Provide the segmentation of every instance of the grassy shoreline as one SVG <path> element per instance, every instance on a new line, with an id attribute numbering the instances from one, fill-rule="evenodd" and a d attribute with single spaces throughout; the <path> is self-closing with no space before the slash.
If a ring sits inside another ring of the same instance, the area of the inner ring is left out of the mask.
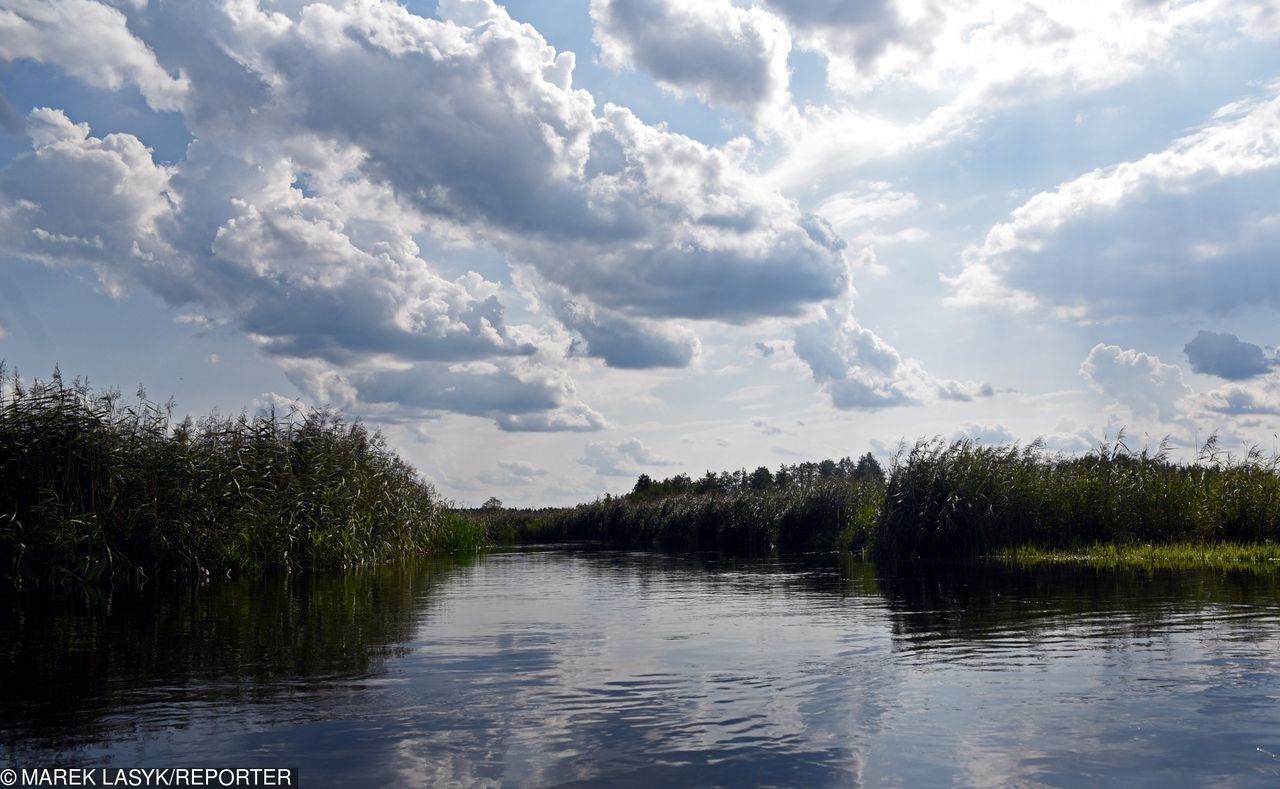
<path id="1" fill-rule="evenodd" d="M 1149 568 L 1170 569 L 1198 567 L 1226 567 L 1253 566 L 1280 570 L 1280 545 L 1273 543 L 1171 543 L 1167 544 L 1115 543 L 1102 543 L 1062 549 L 1048 549 L 1035 546 L 1020 546 L 1003 549 L 995 557 L 1006 563 L 1027 566 L 1058 564 L 1078 564 L 1108 568 Z"/>
<path id="2" fill-rule="evenodd" d="M 987 447 L 970 441 L 922 441 L 898 454 L 886 474 L 868 461 L 828 461 L 770 470 L 713 474 L 694 482 L 682 475 L 658 482 L 642 475 L 632 493 L 527 517 L 515 535 L 543 541 L 594 540 L 621 547 L 758 553 L 767 551 L 864 550 L 884 565 L 907 561 L 963 561 L 995 556 L 1026 562 L 1068 561 L 1086 555 L 1102 563 L 1191 565 L 1269 561 L 1280 553 L 1280 480 L 1275 458 L 1265 461 L 1257 451 L 1235 460 L 1216 450 L 1212 439 L 1194 464 L 1172 463 L 1164 450 L 1132 452 L 1119 440 L 1080 457 L 1049 455 L 1040 445 Z"/>

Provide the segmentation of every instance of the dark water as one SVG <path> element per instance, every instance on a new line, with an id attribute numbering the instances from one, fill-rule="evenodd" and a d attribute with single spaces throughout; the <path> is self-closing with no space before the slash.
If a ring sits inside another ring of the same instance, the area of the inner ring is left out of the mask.
<path id="1" fill-rule="evenodd" d="M 1280 783 L 1280 572 L 1121 572 L 1084 569 L 913 571 L 887 578 L 865 564 L 835 557 L 737 562 L 646 554 L 557 550 L 493 554 L 475 559 L 318 578 L 289 578 L 107 596 L 0 599 L 0 751 L 7 766 L 295 766 L 307 786 L 395 783 L 470 785 L 848 785 L 1274 786 Z"/>

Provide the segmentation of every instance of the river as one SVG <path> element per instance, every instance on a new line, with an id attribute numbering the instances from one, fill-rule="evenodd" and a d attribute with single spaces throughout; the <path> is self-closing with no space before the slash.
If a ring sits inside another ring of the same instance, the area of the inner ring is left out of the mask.
<path id="1" fill-rule="evenodd" d="M 1280 784 L 1280 570 L 1112 571 L 1087 568 L 902 568 L 890 574 L 845 555 L 749 560 L 550 547 L 333 574 L 148 587 L 141 592 L 27 591 L 0 600 L 0 755 L 7 766 L 104 766 L 297 767 L 302 786 L 397 784 L 491 786 L 611 785 L 1128 786 Z"/>

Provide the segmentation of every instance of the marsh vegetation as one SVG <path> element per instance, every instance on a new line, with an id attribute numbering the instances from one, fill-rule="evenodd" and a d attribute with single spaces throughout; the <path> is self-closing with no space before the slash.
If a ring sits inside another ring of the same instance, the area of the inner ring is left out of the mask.
<path id="1" fill-rule="evenodd" d="M 1025 446 L 986 446 L 973 441 L 924 440 L 900 451 L 885 474 L 869 453 L 855 463 L 849 459 L 719 474 L 710 472 L 696 482 L 683 475 L 656 482 L 642 474 L 631 493 L 544 515 L 518 534 L 544 539 L 597 540 L 620 546 L 690 550 L 746 551 L 866 550 L 879 561 L 966 559 L 987 556 L 1037 557 L 1039 561 L 1082 555 L 1145 557 L 1149 561 L 1185 561 L 1191 556 L 1263 561 L 1280 555 L 1280 477 L 1275 460 L 1254 449 L 1237 458 L 1227 455 L 1211 437 L 1192 464 L 1174 462 L 1164 444 L 1156 450 L 1131 451 L 1121 437 L 1076 458 L 1051 454 L 1038 442 Z"/>
<path id="2" fill-rule="evenodd" d="M 114 391 L 96 391 L 83 381 L 65 382 L 60 375 L 26 384 L 0 370 L 0 574 L 19 580 L 139 580 L 159 574 L 233 574 L 267 570 L 347 567 L 438 550 L 476 548 L 483 540 L 482 530 L 449 510 L 434 490 L 375 433 L 331 413 L 265 410 L 257 414 L 175 421 L 172 403 L 153 403 L 142 391 L 131 401 Z"/>
<path id="3" fill-rule="evenodd" d="M 0 574 L 12 580 L 142 580 L 162 575 L 251 574 L 269 570 L 342 568 L 441 551 L 472 551 L 491 544 L 590 541 L 631 548 L 735 553 L 863 551 L 883 562 L 1000 556 L 1044 563 L 1092 555 L 1109 562 L 1185 562 L 1216 556 L 1242 562 L 1280 559 L 1280 479 L 1276 462 L 1255 449 L 1233 459 L 1210 438 L 1193 463 L 1174 462 L 1166 449 L 1130 451 L 1122 437 L 1080 457 L 1053 455 L 1041 446 L 985 446 L 972 441 L 922 441 L 899 451 L 886 472 L 870 453 L 853 458 L 661 479 L 641 475 L 629 493 L 567 508 L 514 511 L 494 498 L 476 510 L 454 509 L 376 434 L 331 412 L 264 409 L 253 415 L 175 420 L 172 404 L 92 389 L 86 382 L 53 378 L 26 384 L 0 367 Z"/>

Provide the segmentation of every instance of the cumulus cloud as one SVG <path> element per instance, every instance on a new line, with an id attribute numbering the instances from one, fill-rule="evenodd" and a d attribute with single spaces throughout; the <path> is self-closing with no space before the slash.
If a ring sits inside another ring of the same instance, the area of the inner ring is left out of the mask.
<path id="1" fill-rule="evenodd" d="M 1280 36 L 1276 0 L 1192 0 L 1177 3 L 1095 0 L 1069 3 L 1025 2 L 1010 0 L 942 0 L 926 3 L 886 0 L 852 3 L 800 0 L 771 0 L 768 7 L 788 21 L 796 46 L 826 57 L 828 84 L 836 90 L 856 95 L 910 86 L 918 93 L 920 113 L 906 118 L 876 111 L 873 103 L 859 101 L 808 108 L 789 131 L 794 143 L 773 169 L 774 182 L 797 188 L 822 183 L 839 190 L 869 161 L 962 140 L 1000 110 L 1065 94 L 1077 95 L 1108 89 L 1139 77 L 1155 66 L 1173 62 L 1184 48 L 1239 33 L 1264 41 Z"/>
<path id="2" fill-rule="evenodd" d="M 1257 345 L 1242 341 L 1232 333 L 1218 333 L 1202 330 L 1183 348 L 1194 372 L 1216 376 L 1229 380 L 1242 380 L 1264 375 L 1276 365 L 1276 360 Z"/>
<path id="3" fill-rule="evenodd" d="M 1202 397 L 1203 406 L 1212 412 L 1236 416 L 1280 415 L 1280 379 L 1273 375 L 1266 378 L 1243 384 L 1232 384 L 1207 393 Z"/>
<path id="4" fill-rule="evenodd" d="M 828 58 L 828 82 L 847 90 L 856 90 L 868 80 L 882 73 L 894 54 L 928 49 L 936 23 L 923 19 L 909 20 L 894 0 L 871 0 L 867 2 L 850 3 L 837 0 L 768 0 L 768 7 L 784 18 L 803 46 L 820 52 Z"/>
<path id="5" fill-rule="evenodd" d="M 149 287 L 175 306 L 191 305 L 221 313 L 268 354 L 287 360 L 320 360 L 339 367 L 359 366 L 364 359 L 382 358 L 400 365 L 429 361 L 412 369 L 421 388 L 405 387 L 404 405 L 493 417 L 510 430 L 528 422 L 536 430 L 560 423 L 540 422 L 535 413 L 576 406 L 564 387 L 519 377 L 504 357 L 529 357 L 537 351 L 534 342 L 514 336 L 505 323 L 497 286 L 472 273 L 450 282 L 433 273 L 405 228 L 376 217 L 375 200 L 364 215 L 350 204 L 358 199 L 338 187 L 321 196 L 306 196 L 287 161 L 269 168 L 231 167 L 207 169 L 205 156 L 216 156 L 195 145 L 184 165 L 158 166 L 137 137 L 123 133 L 98 138 L 59 111 L 38 108 L 27 121 L 34 148 L 0 171 L 0 243 L 7 251 L 54 265 L 85 263 L 94 266 L 106 286 L 113 290 L 137 283 Z M 390 368 L 379 373 L 355 372 L 357 398 L 346 405 L 388 403 L 387 388 L 408 374 Z M 462 373 L 444 363 L 483 358 L 507 365 L 500 376 Z M 591 411 L 568 425 L 598 427 L 602 421 Z M 375 187 L 350 178 L 345 188 L 368 195 Z M 216 322 L 196 313 L 201 324 Z"/>
<path id="6" fill-rule="evenodd" d="M 964 102 L 1019 100 L 1060 89 L 1089 90 L 1110 86 L 1139 74 L 1147 65 L 1166 59 L 1181 40 L 1200 33 L 1208 22 L 1231 26 L 1260 40 L 1276 35 L 1276 4 L 1267 0 L 1194 0 L 1177 4 L 1088 0 L 1069 4 L 1004 0 L 940 0 L 926 4 L 889 0 L 847 3 L 836 0 L 768 0 L 767 6 L 786 21 L 799 47 L 817 52 L 827 59 L 828 83 L 837 90 L 860 94 L 887 82 L 907 80 L 932 91 L 956 90 Z"/>
<path id="7" fill-rule="evenodd" d="M 594 431 L 606 426 L 603 417 L 577 398 L 573 385 L 564 377 L 533 365 L 521 367 L 484 362 L 453 364 L 426 362 L 390 367 L 367 365 L 339 370 L 316 360 L 281 359 L 281 364 L 290 380 L 310 402 L 332 406 L 392 422 L 413 421 L 448 412 L 493 419 L 500 429 L 510 431 Z"/>
<path id="8" fill-rule="evenodd" d="M 917 360 L 902 357 L 899 352 L 872 331 L 860 325 L 853 315 L 851 300 L 847 297 L 839 302 L 824 306 L 820 319 L 797 326 L 794 347 L 796 355 L 809 366 L 814 379 L 829 395 L 835 408 L 846 410 L 876 410 L 893 406 L 916 405 L 937 399 L 964 400 L 993 395 L 991 385 L 936 378 L 928 373 Z"/>
<path id="9" fill-rule="evenodd" d="M 601 442 L 589 441 L 585 443 L 583 455 L 579 462 L 593 469 L 596 473 L 606 476 L 631 476 L 646 467 L 675 465 L 675 461 L 654 454 L 638 439 L 632 438 L 617 442 Z"/>
<path id="10" fill-rule="evenodd" d="M 990 230 L 982 244 L 965 251 L 963 272 L 948 280 L 955 290 L 949 301 L 959 304 L 1002 304 L 1014 309 L 1051 308 L 1064 315 L 1091 320 L 1145 315 L 1222 313 L 1250 305 L 1280 305 L 1280 279 L 1275 276 L 1274 250 L 1280 242 L 1280 213 L 1272 197 L 1280 187 L 1280 86 L 1273 85 L 1267 98 L 1237 102 L 1220 109 L 1204 127 L 1141 159 L 1095 170 L 1031 199 Z"/>
<path id="11" fill-rule="evenodd" d="M 789 103 L 788 93 L 790 37 L 784 24 L 774 15 L 758 7 L 741 8 L 726 0 L 709 0 L 693 3 L 664 0 L 591 0 L 591 16 L 595 25 L 593 37 L 600 48 L 602 63 L 615 68 L 641 68 L 652 76 L 661 86 L 678 94 L 692 94 L 703 100 L 727 106 L 754 120 L 784 110 Z"/>
<path id="12" fill-rule="evenodd" d="M 604 421 L 565 385 L 565 356 L 588 355 L 616 367 L 684 366 L 698 357 L 692 320 L 744 323 L 768 317 L 794 317 L 848 287 L 844 244 L 826 224 L 764 184 L 744 162 L 750 146 L 740 140 L 717 148 L 644 123 L 622 106 L 597 107 L 594 96 L 573 86 L 574 54 L 555 51 L 531 26 L 519 24 L 489 0 L 446 0 L 433 20 L 380 0 L 344 4 L 158 3 L 108 6 L 68 2 L 12 5 L 0 17 L 6 56 L 41 59 L 97 86 L 135 83 L 154 107 L 179 109 L 195 140 L 179 163 L 159 164 L 141 140 L 130 134 L 100 135 L 58 109 L 38 109 L 25 122 L 33 148 L 0 170 L 0 251 L 52 265 L 92 265 L 108 291 L 144 286 L 186 312 L 242 331 L 302 381 L 332 377 L 360 408 L 390 412 L 397 397 L 401 408 L 487 416 L 508 430 L 595 429 Z M 549 317 L 571 336 L 506 323 L 503 287 L 476 274 L 446 277 L 418 248 L 420 237 L 492 246 L 509 260 Z"/>
<path id="13" fill-rule="evenodd" d="M 563 326 L 577 335 L 570 351 L 576 355 L 587 355 L 601 359 L 607 366 L 624 369 L 638 369 L 688 366 L 701 346 L 693 333 L 683 327 L 642 318 L 630 318 L 617 311 L 597 305 L 587 299 L 576 297 L 565 288 L 545 283 L 536 287 L 540 299 Z"/>
<path id="14" fill-rule="evenodd" d="M 1156 356 L 1099 342 L 1090 352 L 1080 367 L 1080 373 L 1092 388 L 1125 406 L 1136 416 L 1154 418 L 1167 422 L 1177 420 L 1183 413 L 1183 400 L 1191 395 L 1191 388 L 1184 383 L 1181 371 L 1177 366 L 1164 363 Z"/>
<path id="15" fill-rule="evenodd" d="M 150 106 L 158 110 L 179 110 L 190 84 L 182 74 L 172 75 L 162 67 L 149 47 L 129 30 L 126 16 L 119 10 L 93 0 L 7 0 L 0 12 L 0 59 L 10 62 L 21 59 L 57 64 L 74 76 L 93 86 L 116 90 L 127 84 L 136 85 Z"/>

